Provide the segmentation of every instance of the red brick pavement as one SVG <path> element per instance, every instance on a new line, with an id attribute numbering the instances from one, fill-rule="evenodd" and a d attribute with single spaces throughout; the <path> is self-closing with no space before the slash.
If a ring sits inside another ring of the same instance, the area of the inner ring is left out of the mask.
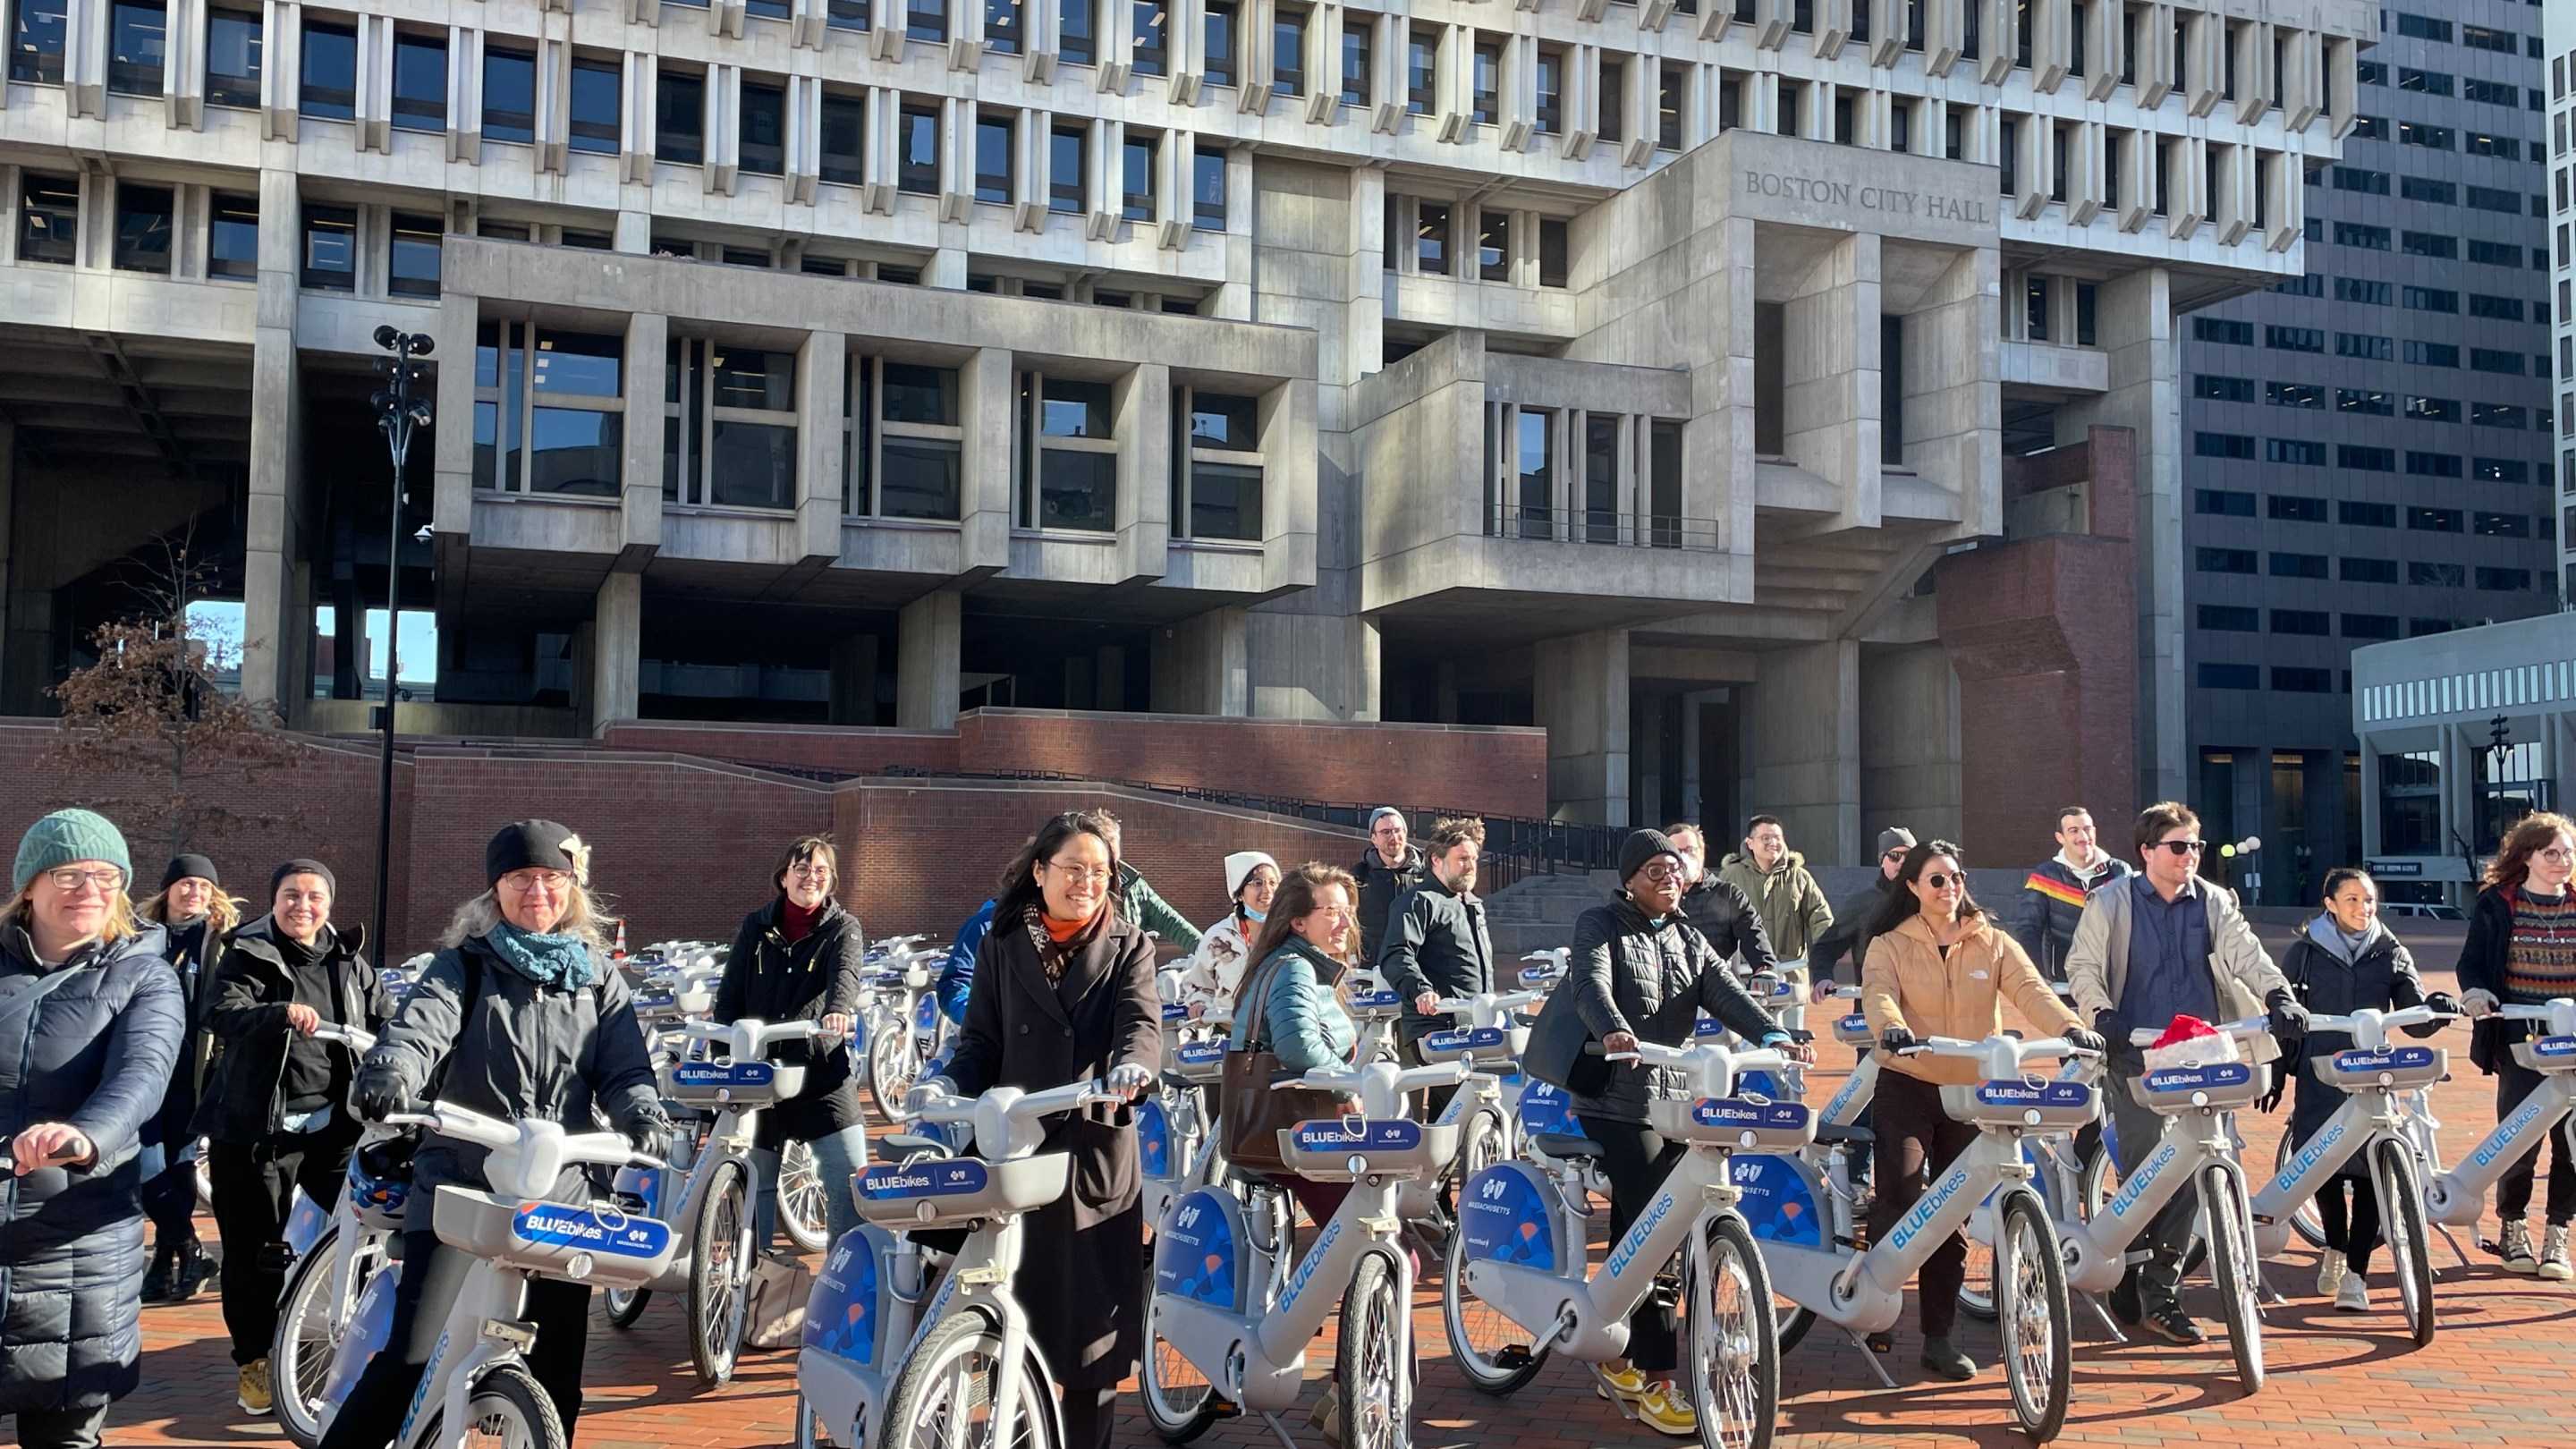
<path id="1" fill-rule="evenodd" d="M 2464 1271 L 2436 1240 L 2441 1332 L 2431 1347 L 2414 1351 L 2393 1309 L 2360 1316 L 2335 1314 L 2313 1295 L 2314 1254 L 2296 1246 L 2269 1273 L 2291 1302 L 2266 1315 L 2271 1381 L 2257 1397 L 2240 1397 L 2223 1343 L 2196 1350 L 2113 1344 L 2079 1324 L 2074 1405 L 2061 1445 L 2426 1446 L 2567 1441 L 2576 1425 L 2568 1384 L 2576 1362 L 2576 1289 L 2506 1276 L 2482 1256 Z M 786 1444 L 795 1379 L 790 1354 L 747 1354 L 737 1380 L 720 1391 L 700 1391 L 689 1368 L 677 1303 L 656 1299 L 635 1331 L 621 1333 L 593 1320 L 582 1443 L 598 1449 L 747 1449 Z M 1853 1347 L 1821 1331 L 1786 1362 L 1782 1449 L 1853 1445 L 2004 1445 L 2017 1443 L 1989 1329 L 1963 1318 L 1964 1345 L 1990 1365 L 1975 1383 L 1928 1382 L 1911 1364 L 1916 1340 L 1908 1316 L 1891 1363 L 1900 1387 L 1877 1391 Z M 1553 1361 L 1524 1393 L 1501 1401 L 1470 1393 L 1447 1363 L 1433 1282 L 1421 1296 L 1417 1322 L 1423 1357 L 1417 1436 L 1421 1445 L 1519 1449 L 1672 1444 L 1625 1422 L 1594 1396 L 1580 1366 Z M 146 1385 L 114 1411 L 108 1442 L 119 1446 L 283 1446 L 270 1423 L 248 1420 L 231 1407 L 231 1370 L 213 1300 L 146 1311 Z M 2465 1064 L 2465 1032 L 2444 1033 L 2460 1070 L 2437 1095 L 2446 1153 L 2456 1158 L 2492 1124 L 2490 1085 Z M 1215 1427 L 1200 1443 L 1232 1449 L 1275 1443 L 1257 1423 L 1234 1422 Z M 2280 1118 L 2248 1123 L 2259 1160 L 2269 1162 Z M 1122 1423 L 1120 1445 L 1155 1444 L 1139 1417 Z M 1329 1337 L 1309 1353 L 1310 1378 L 1330 1370 Z M 2373 1288 L 2383 1305 L 2395 1301 L 2383 1254 Z M 1289 1425 L 1302 1445 L 1322 1442 L 1298 1417 Z M 2192 1305 L 2207 1318 L 2217 1311 L 2203 1288 Z"/>

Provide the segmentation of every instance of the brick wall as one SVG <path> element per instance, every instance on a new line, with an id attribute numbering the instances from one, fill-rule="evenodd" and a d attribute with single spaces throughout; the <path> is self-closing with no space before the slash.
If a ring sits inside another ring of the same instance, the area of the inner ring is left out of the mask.
<path id="1" fill-rule="evenodd" d="M 994 892 L 1001 868 L 1048 816 L 1070 809 L 1105 808 L 1121 818 L 1125 857 L 1146 873 L 1157 892 L 1202 927 L 1225 913 L 1222 856 L 1244 849 L 1266 850 L 1286 868 L 1317 858 L 1346 866 L 1359 858 L 1366 839 L 1361 833 L 1273 815 L 1232 810 L 1131 789 L 1078 783 L 960 780 L 852 780 L 837 788 L 833 823 L 854 888 L 847 892 L 873 936 L 924 931 L 944 938 Z"/>
<path id="2" fill-rule="evenodd" d="M 602 742 L 614 749 L 687 754 L 757 765 L 767 764 L 853 775 L 876 775 L 895 765 L 941 773 L 960 771 L 958 734 L 953 731 L 912 731 L 880 728 L 652 721 L 630 721 L 610 724 Z"/>

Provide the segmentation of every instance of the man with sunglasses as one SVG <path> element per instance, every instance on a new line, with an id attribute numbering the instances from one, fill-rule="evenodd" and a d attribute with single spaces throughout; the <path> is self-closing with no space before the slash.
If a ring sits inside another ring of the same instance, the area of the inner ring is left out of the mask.
<path id="1" fill-rule="evenodd" d="M 1815 998 L 1821 1000 L 1834 989 L 1837 965 L 1848 955 L 1856 978 L 1869 950 L 1872 921 L 1889 896 L 1902 888 L 1898 882 L 1905 854 L 1917 843 L 1913 834 L 1902 826 L 1889 826 L 1879 835 L 1879 875 L 1846 899 L 1834 910 L 1834 924 L 1814 942 L 1808 961 Z"/>
<path id="2" fill-rule="evenodd" d="M 2162 1121 L 2136 1098 L 2132 1087 L 2144 1070 L 2142 1055 L 2129 1041 L 2133 1027 L 2161 1031 L 2180 1015 L 2217 1023 L 2266 1012 L 2275 1039 L 2256 1042 L 2257 1062 L 2276 1060 L 2280 1044 L 2305 1036 L 2306 1012 L 2250 927 L 2231 892 L 2196 877 L 2204 849 L 2199 818 L 2184 804 L 2163 801 L 2141 812 L 2133 834 L 2143 868 L 2126 882 L 2095 890 L 2087 899 L 2066 956 L 2067 978 L 2077 1011 L 2107 1039 L 2110 1053 L 2103 1095 L 2117 1132 L 2122 1173 L 2134 1172 L 2158 1142 Z M 2177 1297 L 2197 1199 L 2183 1193 L 2158 1216 L 2145 1237 L 2151 1260 L 2132 1267 L 2109 1301 L 2114 1316 L 2171 1343 L 2205 1343 L 2206 1333 L 2182 1310 Z"/>
<path id="3" fill-rule="evenodd" d="M 2061 850 L 2028 873 L 2008 929 L 2037 967 L 2053 982 L 2066 980 L 2066 954 L 2085 903 L 2095 891 L 2133 874 L 2128 864 L 2100 847 L 2095 821 L 2086 807 L 2070 804 L 2059 811 L 2055 838 Z"/>

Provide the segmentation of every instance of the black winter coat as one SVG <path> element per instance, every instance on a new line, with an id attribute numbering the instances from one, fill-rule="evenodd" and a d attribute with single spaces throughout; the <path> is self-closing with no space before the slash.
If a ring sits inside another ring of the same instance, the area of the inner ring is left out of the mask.
<path id="1" fill-rule="evenodd" d="M 1356 919 L 1361 950 L 1369 953 L 1367 964 L 1374 964 L 1385 937 L 1388 918 L 1398 899 L 1428 878 L 1428 859 L 1420 848 L 1408 843 L 1402 864 L 1391 869 L 1384 864 L 1373 846 L 1366 850 L 1352 869 L 1358 885 Z"/>
<path id="2" fill-rule="evenodd" d="M 858 918 L 835 900 L 828 900 L 804 939 L 791 944 L 783 933 L 784 896 L 747 915 L 735 937 L 713 1001 L 712 1020 L 725 1024 L 752 1017 L 768 1023 L 818 1019 L 833 1012 L 856 1016 L 864 983 L 865 940 Z M 810 1140 L 864 1124 L 848 1043 L 835 1043 L 817 1052 L 809 1043 L 791 1042 L 773 1048 L 776 1061 L 806 1063 L 805 1083 L 798 1096 L 762 1115 L 759 1145 L 774 1150 L 787 1138 Z"/>
<path id="3" fill-rule="evenodd" d="M 230 933 L 219 971 L 207 985 L 206 1025 L 223 1048 L 196 1114 L 193 1131 L 212 1140 L 246 1146 L 279 1130 L 284 1102 L 280 1091 L 292 1030 L 286 1019 L 292 1000 L 292 978 L 276 940 L 274 917 L 264 915 Z M 393 1012 L 390 996 L 364 953 L 364 927 L 331 928 L 321 959 L 336 989 L 338 1021 L 377 1035 Z M 333 1103 L 334 1113 L 346 1126 L 346 1103 Z M 345 1052 L 347 1048 L 328 1045 L 326 1052 Z"/>
<path id="4" fill-rule="evenodd" d="M 1679 906 L 1682 914 L 1723 960 L 1740 956 L 1750 969 L 1773 970 L 1779 963 L 1757 909 L 1741 888 L 1711 872 L 1684 894 Z"/>
<path id="5" fill-rule="evenodd" d="M 1662 1045 L 1686 1045 L 1692 1040 L 1701 1007 L 1738 1034 L 1755 1042 L 1780 1029 L 1776 1020 L 1737 984 L 1725 958 L 1695 926 L 1674 916 L 1650 921 L 1632 901 L 1624 898 L 1586 911 L 1575 924 L 1567 978 L 1542 1009 L 1528 1055 L 1541 1056 L 1540 1035 L 1545 1033 L 1577 1114 L 1643 1124 L 1655 1069 L 1634 1063 L 1611 1063 L 1582 1053 L 1581 1046 L 1623 1031 Z"/>
<path id="6" fill-rule="evenodd" d="M 1158 1068 L 1161 1044 L 1153 943 L 1140 926 L 1114 918 L 1068 964 L 1061 982 L 1049 983 L 1024 920 L 997 920 L 978 950 L 965 1021 L 945 1075 L 961 1095 L 975 1096 L 1000 1085 L 1036 1092 L 1103 1076 L 1122 1063 Z M 1068 1152 L 1072 1159 L 1067 1197 L 1024 1218 L 1025 1246 L 1013 1289 L 1031 1317 L 1031 1332 L 1060 1384 L 1090 1389 L 1114 1385 L 1134 1370 L 1142 1343 L 1143 1223 L 1138 1159 L 1131 1108 L 1103 1105 L 1050 1119 L 1040 1153 Z"/>
<path id="7" fill-rule="evenodd" d="M 61 966 L 42 967 L 23 927 L 0 925 L 0 1141 L 43 1122 L 69 1122 L 92 1140 L 98 1154 L 91 1166 L 0 1175 L 0 1414 L 100 1408 L 138 1386 L 141 1351 L 138 1304 L 145 1261 L 138 1154 L 141 1126 L 157 1111 L 178 1054 L 186 1022 L 178 980 L 161 956 L 162 928 L 147 924 L 140 934 L 86 949 Z M 67 972 L 41 999 L 17 1000 Z"/>
<path id="8" fill-rule="evenodd" d="M 225 953 L 224 936 L 207 917 L 184 923 L 161 923 L 166 939 L 163 956 L 175 969 L 181 987 L 186 1028 L 181 1049 L 154 1125 L 147 1129 L 147 1140 L 177 1145 L 196 1135 L 193 1122 L 219 1050 L 205 1019 L 213 998 L 211 984 Z"/>
<path id="9" fill-rule="evenodd" d="M 631 1132 L 639 1122 L 666 1122 L 645 1041 L 634 1015 L 631 992 L 621 974 L 600 962 L 601 980 L 582 990 L 540 985 L 507 964 L 482 936 L 442 950 L 425 968 L 361 1069 L 361 1086 L 381 1081 L 416 1099 L 433 1097 L 489 1116 L 555 1121 L 571 1132 L 595 1131 L 594 1104 L 616 1131 Z M 425 1133 L 414 1166 L 414 1197 L 430 1202 L 438 1185 L 455 1184 L 483 1191 L 485 1147 Z M 606 1178 L 581 1167 L 566 1167 L 551 1196 L 583 1202 Z"/>
<path id="10" fill-rule="evenodd" d="M 2309 935 L 2313 920 L 2282 956 L 2280 967 L 2307 1010 L 2320 1015 L 2348 1015 L 2355 1011 L 2401 1009 L 2422 1004 L 2426 996 L 2410 952 L 2384 925 L 2377 926 L 2358 959 L 2349 963 Z M 2296 1092 L 2289 1132 L 2292 1142 L 2304 1143 L 2344 1104 L 2346 1092 L 2315 1077 L 2311 1059 L 2350 1049 L 2353 1039 L 2345 1032 L 2312 1031 L 2292 1055 Z M 2368 1169 L 2357 1155 L 2345 1175 L 2358 1176 Z M 2408 1028 L 2409 1035 L 2431 1035 L 2432 1029 Z"/>
<path id="11" fill-rule="evenodd" d="M 1873 936 L 1870 928 L 1880 908 L 1901 885 L 1881 874 L 1834 908 L 1834 924 L 1811 945 L 1809 960 L 1811 982 L 1820 986 L 1835 981 L 1837 969 L 1846 956 L 1853 965 L 1852 976 L 1856 980 Z"/>
<path id="12" fill-rule="evenodd" d="M 1407 892 L 1391 911 L 1376 961 L 1388 984 L 1405 999 L 1404 1015 L 1396 1023 L 1402 1040 L 1410 1044 L 1436 1030 L 1449 1029 L 1453 1024 L 1448 1016 L 1417 1014 L 1412 1000 L 1426 990 L 1451 998 L 1494 990 L 1493 952 L 1483 900 L 1453 893 L 1435 877 L 1427 875 L 1422 884 Z"/>

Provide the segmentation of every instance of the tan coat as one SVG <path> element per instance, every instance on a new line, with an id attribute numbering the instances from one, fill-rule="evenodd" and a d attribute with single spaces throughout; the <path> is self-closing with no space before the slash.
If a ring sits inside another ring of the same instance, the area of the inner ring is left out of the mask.
<path id="1" fill-rule="evenodd" d="M 1945 960 L 1928 923 L 1918 914 L 1871 941 L 1862 973 L 1862 1007 L 1874 1035 L 1899 1027 L 1919 1038 L 1944 1037 L 1976 1041 L 2000 1033 L 2004 1029 L 2003 1004 L 2007 999 L 2042 1032 L 2053 1034 L 2083 1025 L 2053 991 L 2021 947 L 1986 915 L 1971 920 Z M 1923 1055 L 1896 1059 L 1879 1050 L 1880 1067 L 1937 1084 L 1968 1084 L 1982 1079 L 1978 1065 L 1964 1058 Z"/>

